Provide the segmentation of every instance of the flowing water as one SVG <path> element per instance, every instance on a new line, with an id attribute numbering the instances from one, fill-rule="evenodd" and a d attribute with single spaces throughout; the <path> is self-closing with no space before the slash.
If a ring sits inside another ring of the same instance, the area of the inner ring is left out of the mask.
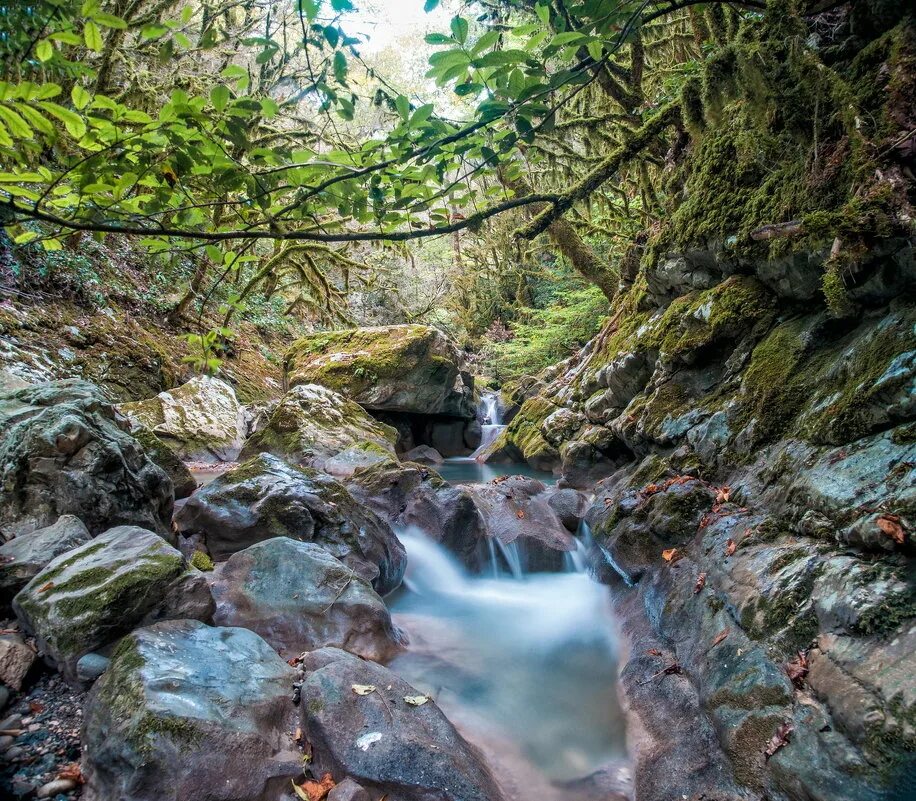
<path id="1" fill-rule="evenodd" d="M 470 575 L 448 552 L 418 531 L 398 532 L 407 550 L 408 562 L 405 588 L 391 605 L 397 624 L 407 631 L 412 644 L 390 667 L 421 691 L 430 694 L 467 737 L 499 762 L 511 750 L 517 752 L 509 771 L 519 799 L 572 798 L 565 792 L 553 796 L 553 783 L 569 782 L 621 761 L 624 753 L 624 724 L 616 693 L 617 638 L 606 589 L 585 574 L 582 553 L 569 556 L 569 572 L 521 575 L 517 552 L 492 550 L 492 566 L 481 576 Z"/>
<path id="2" fill-rule="evenodd" d="M 481 444 L 470 458 L 475 458 L 482 453 L 499 435 L 506 427 L 502 422 L 498 393 L 492 392 L 483 392 L 481 396 L 481 406 L 480 410 L 481 424 Z"/>

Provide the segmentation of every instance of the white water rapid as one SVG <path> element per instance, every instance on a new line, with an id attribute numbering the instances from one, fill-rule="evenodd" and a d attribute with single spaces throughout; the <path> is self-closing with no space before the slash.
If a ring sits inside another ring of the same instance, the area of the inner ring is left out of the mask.
<path id="1" fill-rule="evenodd" d="M 481 392 L 480 406 L 481 428 L 481 444 L 470 457 L 475 458 L 485 450 L 499 435 L 507 427 L 502 422 L 499 404 L 499 396 L 497 392 Z"/>
<path id="2" fill-rule="evenodd" d="M 564 793 L 554 796 L 555 783 L 580 778 L 618 761 L 624 751 L 624 725 L 616 694 L 617 640 L 606 589 L 585 574 L 582 553 L 570 554 L 567 572 L 522 575 L 517 552 L 493 549 L 491 566 L 486 575 L 471 576 L 447 551 L 418 531 L 400 531 L 399 537 L 407 549 L 408 563 L 404 592 L 391 604 L 396 622 L 410 634 L 410 649 L 391 664 L 392 669 L 433 698 L 469 739 L 505 759 L 508 751 L 517 752 L 516 771 L 521 798 L 572 798 Z"/>

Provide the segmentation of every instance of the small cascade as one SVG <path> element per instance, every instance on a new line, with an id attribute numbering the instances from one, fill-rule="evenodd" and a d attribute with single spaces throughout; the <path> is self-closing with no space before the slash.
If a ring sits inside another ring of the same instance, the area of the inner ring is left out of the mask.
<path id="1" fill-rule="evenodd" d="M 617 573 L 628 587 L 632 587 L 635 583 L 630 575 L 621 567 L 617 563 L 610 552 L 594 540 L 589 524 L 584 519 L 580 523 L 576 538 L 579 545 L 579 549 L 585 556 L 585 562 L 587 565 L 587 556 L 590 551 L 595 550 L 600 553 L 605 563 L 616 573 Z"/>
<path id="2" fill-rule="evenodd" d="M 470 457 L 476 459 L 478 455 L 483 453 L 488 446 L 493 443 L 506 426 L 502 422 L 499 405 L 499 397 L 498 393 L 490 391 L 481 394 L 480 405 L 481 431 L 481 444 Z"/>

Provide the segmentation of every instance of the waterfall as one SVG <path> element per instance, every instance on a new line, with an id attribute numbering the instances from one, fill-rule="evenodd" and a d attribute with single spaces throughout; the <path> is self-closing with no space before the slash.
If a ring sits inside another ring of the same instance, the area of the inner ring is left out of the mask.
<path id="1" fill-rule="evenodd" d="M 481 420 L 481 444 L 470 457 L 475 458 L 485 450 L 499 435 L 505 428 L 502 421 L 499 404 L 499 393 L 491 391 L 481 393 L 479 413 Z"/>

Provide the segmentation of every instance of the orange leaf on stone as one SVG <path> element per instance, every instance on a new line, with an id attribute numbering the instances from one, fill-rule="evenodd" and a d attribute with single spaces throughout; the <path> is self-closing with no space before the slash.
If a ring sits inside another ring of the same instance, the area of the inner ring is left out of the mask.
<path id="1" fill-rule="evenodd" d="M 792 722 L 784 722 L 779 726 L 774 734 L 770 739 L 765 750 L 765 755 L 767 760 L 775 754 L 780 749 L 789 743 L 793 729 Z"/>
<path id="2" fill-rule="evenodd" d="M 733 539 L 729 538 L 726 543 L 725 555 L 728 557 L 732 556 L 735 552 L 737 548 L 737 543 Z"/>
<path id="3" fill-rule="evenodd" d="M 729 501 L 731 489 L 729 486 L 725 485 L 718 489 L 715 501 L 716 504 L 719 505 L 723 504 Z"/>
<path id="4" fill-rule="evenodd" d="M 65 765 L 60 768 L 57 773 L 57 779 L 74 781 L 78 784 L 82 784 L 84 780 L 81 770 L 80 764 L 76 762 L 72 762 Z"/>
<path id="5" fill-rule="evenodd" d="M 906 537 L 906 531 L 900 521 L 900 516 L 887 513 L 879 516 L 876 522 L 882 532 L 893 539 L 898 544 L 904 544 Z"/>
<path id="6" fill-rule="evenodd" d="M 678 550 L 677 548 L 672 548 L 663 550 L 662 557 L 666 563 L 672 564 L 682 558 L 682 554 Z"/>
<path id="7" fill-rule="evenodd" d="M 323 801 L 329 793 L 337 785 L 330 773 L 325 773 L 318 782 L 311 780 L 305 780 L 301 786 L 297 785 L 293 781 L 293 788 L 297 796 L 304 801 Z"/>
<path id="8" fill-rule="evenodd" d="M 658 649 L 656 648 L 652 648 L 646 651 L 647 655 L 658 657 L 662 656 L 662 652 Z"/>
<path id="9" fill-rule="evenodd" d="M 715 647 L 722 642 L 728 637 L 729 631 L 727 628 L 719 632 L 714 639 L 712 643 L 711 648 Z"/>
<path id="10" fill-rule="evenodd" d="M 701 572 L 698 576 L 696 580 L 693 592 L 696 594 L 700 593 L 704 587 L 706 582 L 707 576 L 706 572 Z"/>
<path id="11" fill-rule="evenodd" d="M 524 511 L 520 509 L 516 511 L 516 516 L 518 519 L 522 519 L 526 516 L 525 515 Z"/>
<path id="12" fill-rule="evenodd" d="M 795 687 L 801 687 L 809 671 L 809 664 L 806 651 L 798 651 L 796 660 L 793 660 L 785 665 L 785 671 Z"/>

